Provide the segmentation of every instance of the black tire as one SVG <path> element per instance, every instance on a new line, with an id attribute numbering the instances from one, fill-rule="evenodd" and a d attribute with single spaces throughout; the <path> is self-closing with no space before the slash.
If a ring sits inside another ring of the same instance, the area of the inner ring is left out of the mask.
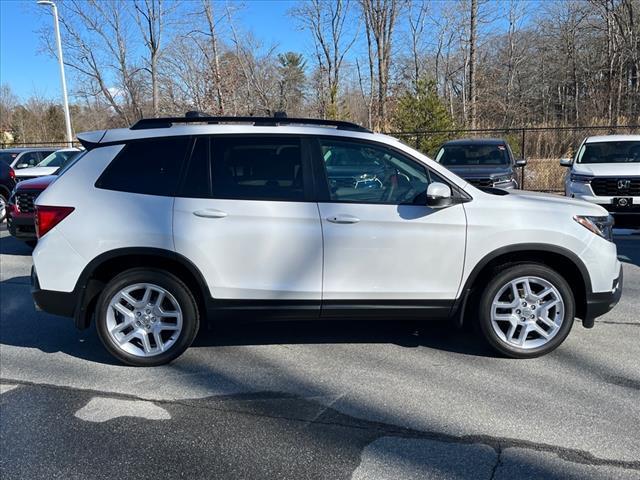
<path id="1" fill-rule="evenodd" d="M 169 272 L 157 269 L 135 268 L 121 273 L 111 280 L 101 294 L 98 300 L 95 313 L 97 333 L 100 339 L 107 350 L 120 361 L 131 366 L 156 366 L 166 364 L 180 356 L 192 343 L 199 329 L 199 314 L 196 300 L 187 286 L 178 278 Z M 183 314 L 182 329 L 174 344 L 169 347 L 165 352 L 149 357 L 136 356 L 121 349 L 107 332 L 106 319 L 110 301 L 121 289 L 137 283 L 150 283 L 161 287 L 170 293 L 178 303 Z"/>
<path id="2" fill-rule="evenodd" d="M 2 223 L 5 219 L 8 206 L 8 198 L 5 194 L 4 192 L 0 192 L 0 197 L 2 197 L 2 201 L 4 202 L 4 213 L 1 213 L 0 211 L 0 223 Z"/>
<path id="3" fill-rule="evenodd" d="M 513 358 L 534 358 L 547 354 L 559 346 L 566 338 L 570 332 L 574 322 L 575 312 L 575 300 L 571 289 L 566 279 L 552 269 L 542 264 L 528 263 L 524 263 L 511 266 L 497 272 L 492 276 L 483 292 L 481 293 L 478 304 L 478 326 L 485 339 L 492 348 L 503 355 Z M 536 348 L 526 349 L 520 348 L 510 344 L 500 338 L 493 328 L 491 320 L 491 311 L 493 300 L 503 286 L 515 279 L 526 276 L 542 278 L 553 285 L 558 291 L 564 303 L 564 316 L 560 328 L 555 336 L 545 344 Z"/>

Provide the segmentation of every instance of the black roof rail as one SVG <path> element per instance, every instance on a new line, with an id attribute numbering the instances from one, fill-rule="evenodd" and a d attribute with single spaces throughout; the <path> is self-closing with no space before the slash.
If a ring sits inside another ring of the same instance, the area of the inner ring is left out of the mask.
<path id="1" fill-rule="evenodd" d="M 253 124 L 255 126 L 301 125 L 308 125 L 334 127 L 340 130 L 344 130 L 360 132 L 373 133 L 371 131 L 357 124 L 345 121 L 308 118 L 266 117 L 258 117 L 210 116 L 200 112 L 190 111 L 183 117 L 147 118 L 143 118 L 130 127 L 131 130 L 136 130 L 158 128 L 169 128 L 175 124 L 205 123 L 210 124 L 222 124 L 245 123 Z"/>

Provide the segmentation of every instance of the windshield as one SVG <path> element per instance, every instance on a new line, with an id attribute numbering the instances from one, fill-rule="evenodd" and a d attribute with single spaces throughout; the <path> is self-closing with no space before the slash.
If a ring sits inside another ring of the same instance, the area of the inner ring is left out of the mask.
<path id="1" fill-rule="evenodd" d="M 584 144 L 579 154 L 578 163 L 592 164 L 595 163 L 636 163 L 640 162 L 640 141 L 619 141 L 617 142 L 604 142 L 588 143 Z"/>
<path id="2" fill-rule="evenodd" d="M 509 156 L 505 145 L 446 145 L 441 148 L 436 157 L 436 161 L 446 166 L 484 166 L 509 165 Z"/>
<path id="3" fill-rule="evenodd" d="M 1 161 L 9 165 L 11 165 L 11 164 L 18 155 L 18 153 L 14 152 L 0 152 L 0 161 Z"/>
<path id="4" fill-rule="evenodd" d="M 41 161 L 36 167 L 59 167 L 63 166 L 66 162 L 78 153 L 77 151 L 58 151 L 51 154 Z"/>

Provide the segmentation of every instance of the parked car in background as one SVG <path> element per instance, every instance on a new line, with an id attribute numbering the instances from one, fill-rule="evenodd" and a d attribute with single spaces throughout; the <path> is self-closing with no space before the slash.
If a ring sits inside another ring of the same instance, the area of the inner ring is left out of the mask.
<path id="1" fill-rule="evenodd" d="M 26 168 L 33 167 L 39 163 L 58 148 L 53 147 L 31 148 L 24 147 L 26 148 L 18 148 L 0 149 L 0 162 L 6 163 L 15 170 Z"/>
<path id="2" fill-rule="evenodd" d="M 565 196 L 576 198 L 600 205 L 609 211 L 614 217 L 616 226 L 623 227 L 640 228 L 640 135 L 608 135 L 587 137 L 579 147 L 574 158 L 565 158 L 560 161 L 561 165 L 570 168 L 565 177 Z"/>
<path id="3" fill-rule="evenodd" d="M 198 117 L 142 119 L 130 128 L 78 134 L 88 153 L 78 156 L 36 200 L 38 243 L 33 253 L 32 294 L 37 306 L 51 313 L 73 317 L 78 328 L 86 328 L 94 318 L 98 335 L 108 351 L 123 362 L 141 366 L 162 365 L 177 357 L 192 343 L 201 321 L 230 318 L 249 320 L 282 319 L 402 318 L 477 322 L 486 342 L 504 355 L 528 359 L 550 352 L 564 341 L 578 317 L 586 328 L 594 327 L 594 319 L 613 308 L 621 296 L 623 277 L 607 211 L 596 205 L 559 196 L 504 189 L 478 189 L 437 163 L 396 139 L 347 122 L 312 119 Z M 348 167 L 347 178 L 378 179 L 379 185 L 360 186 L 345 177 L 340 165 Z"/>
<path id="4" fill-rule="evenodd" d="M 50 154 L 34 167 L 24 168 L 16 172 L 16 181 L 19 182 L 29 179 L 43 176 L 52 175 L 61 167 L 65 165 L 68 161 L 72 160 L 74 156 L 78 154 L 81 150 L 77 148 L 64 148 L 56 151 Z"/>
<path id="5" fill-rule="evenodd" d="M 515 168 L 526 165 L 525 159 L 515 160 L 509 145 L 504 139 L 461 139 L 446 142 L 441 146 L 436 155 L 435 160 L 473 185 L 480 188 L 490 188 L 495 187 L 508 189 L 519 188 Z"/>
<path id="6" fill-rule="evenodd" d="M 7 225 L 10 233 L 16 238 L 25 242 L 30 245 L 35 245 L 37 241 L 35 226 L 35 200 L 40 193 L 45 190 L 50 183 L 54 180 L 57 176 L 52 175 L 25 180 L 16 185 L 9 200 L 7 207 Z"/>
<path id="7" fill-rule="evenodd" d="M 9 165 L 3 162 L 0 162 L 0 224 L 5 219 L 7 210 L 7 205 L 11 192 L 15 186 L 15 172 Z"/>

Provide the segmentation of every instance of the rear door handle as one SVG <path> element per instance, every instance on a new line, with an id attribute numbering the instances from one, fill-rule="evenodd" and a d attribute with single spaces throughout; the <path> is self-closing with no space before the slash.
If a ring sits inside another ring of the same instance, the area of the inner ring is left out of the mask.
<path id="1" fill-rule="evenodd" d="M 359 218 L 349 215 L 335 215 L 337 216 L 332 216 L 327 218 L 327 221 L 338 224 L 354 224 L 359 222 L 360 220 Z"/>
<path id="2" fill-rule="evenodd" d="M 227 217 L 228 214 L 226 212 L 214 209 L 205 209 L 201 210 L 195 211 L 192 213 L 196 216 L 206 218 L 222 218 Z"/>

